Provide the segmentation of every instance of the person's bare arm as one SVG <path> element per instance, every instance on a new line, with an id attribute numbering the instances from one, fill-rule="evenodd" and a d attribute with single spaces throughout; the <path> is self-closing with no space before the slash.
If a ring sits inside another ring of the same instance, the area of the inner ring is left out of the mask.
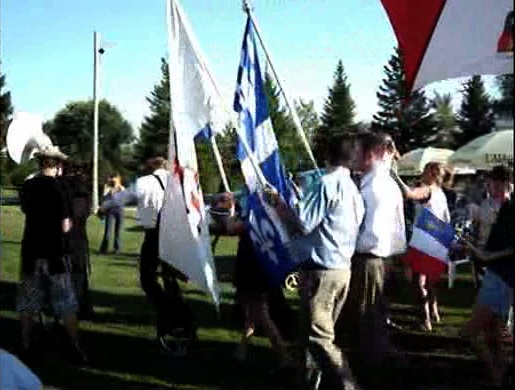
<path id="1" fill-rule="evenodd" d="M 411 188 L 407 185 L 404 182 L 396 173 L 392 173 L 392 177 L 400 187 L 403 194 L 406 198 L 411 200 L 418 201 L 426 200 L 431 194 L 431 190 L 429 186 L 423 186 L 415 188 Z"/>
<path id="2" fill-rule="evenodd" d="M 72 226 L 72 222 L 70 218 L 66 218 L 62 220 L 62 231 L 63 233 L 67 233 L 71 230 Z"/>
<path id="3" fill-rule="evenodd" d="M 503 258 L 510 256 L 513 256 L 514 252 L 513 248 L 509 248 L 504 250 L 499 251 L 491 252 L 484 250 L 479 249 L 469 242 L 465 242 L 465 244 L 471 251 L 474 255 L 475 258 L 483 262 L 491 262 Z"/>

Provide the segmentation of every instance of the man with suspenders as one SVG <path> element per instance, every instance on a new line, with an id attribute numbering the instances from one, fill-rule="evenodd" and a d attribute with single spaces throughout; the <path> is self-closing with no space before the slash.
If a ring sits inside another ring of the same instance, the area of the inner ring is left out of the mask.
<path id="1" fill-rule="evenodd" d="M 196 329 L 193 323 L 191 312 L 183 298 L 181 290 L 177 280 L 187 281 L 186 277 L 177 270 L 159 258 L 159 227 L 161 212 L 163 206 L 166 184 L 169 173 L 166 168 L 166 160 L 161 156 L 148 160 L 149 169 L 152 173 L 138 179 L 136 185 L 136 191 L 132 193 L 125 192 L 122 202 L 126 203 L 132 200 L 137 200 L 138 216 L 140 225 L 144 228 L 144 239 L 141 248 L 139 269 L 141 286 L 145 294 L 154 307 L 157 313 L 157 335 L 161 348 L 166 352 L 173 352 L 166 341 L 166 336 L 171 336 L 192 341 L 197 340 Z M 158 270 L 161 266 L 162 286 L 158 280 Z M 103 205 L 103 209 L 109 205 Z"/>

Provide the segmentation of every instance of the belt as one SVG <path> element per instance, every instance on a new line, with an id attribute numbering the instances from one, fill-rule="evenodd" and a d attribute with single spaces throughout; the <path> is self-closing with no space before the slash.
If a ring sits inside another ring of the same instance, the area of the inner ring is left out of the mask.
<path id="1" fill-rule="evenodd" d="M 323 266 L 319 264 L 314 262 L 314 261 L 310 259 L 306 261 L 305 261 L 300 264 L 300 270 L 305 271 L 319 271 L 328 270 L 328 268 Z"/>
<path id="2" fill-rule="evenodd" d="M 370 259 L 370 260 L 377 259 L 383 259 L 383 257 L 378 256 L 371 253 L 355 253 L 354 256 L 355 257 Z"/>

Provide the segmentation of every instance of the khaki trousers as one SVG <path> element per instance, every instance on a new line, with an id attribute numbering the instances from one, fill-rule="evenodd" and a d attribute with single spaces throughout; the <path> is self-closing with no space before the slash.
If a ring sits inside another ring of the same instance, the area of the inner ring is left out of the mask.
<path id="1" fill-rule="evenodd" d="M 354 349 L 358 351 L 365 365 L 374 367 L 380 365 L 384 357 L 391 351 L 387 328 L 387 311 L 386 298 L 384 294 L 384 282 L 385 274 L 384 259 L 366 254 L 356 254 L 352 260 L 352 273 L 348 303 L 345 313 L 350 317 L 348 322 Z"/>
<path id="2" fill-rule="evenodd" d="M 300 278 L 300 307 L 301 325 L 300 329 L 301 367 L 302 378 L 300 383 L 305 385 L 306 362 L 308 355 L 323 375 L 324 380 L 335 385 L 341 385 L 352 378 L 347 360 L 341 350 L 335 343 L 335 326 L 348 295 L 351 273 L 349 269 L 327 270 L 301 271 Z"/>

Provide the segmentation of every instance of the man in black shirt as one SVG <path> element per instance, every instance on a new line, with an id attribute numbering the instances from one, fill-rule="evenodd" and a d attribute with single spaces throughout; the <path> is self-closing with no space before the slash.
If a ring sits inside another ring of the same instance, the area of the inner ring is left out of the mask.
<path id="1" fill-rule="evenodd" d="M 55 177 L 58 169 L 59 161 L 66 157 L 56 149 L 50 148 L 37 154 L 41 173 L 23 184 L 21 192 L 21 208 L 25 215 L 25 223 L 21 248 L 21 279 L 17 307 L 20 317 L 22 329 L 22 343 L 25 354 L 31 346 L 31 330 L 33 323 L 33 317 L 41 312 L 45 305 L 45 299 L 49 298 L 53 313 L 62 318 L 67 331 L 72 341 L 71 348 L 72 358 L 81 363 L 85 358 L 77 342 L 78 337 L 77 302 L 70 279 L 69 266 L 65 255 L 66 249 L 64 237 L 71 230 L 71 215 L 66 195 Z"/>

